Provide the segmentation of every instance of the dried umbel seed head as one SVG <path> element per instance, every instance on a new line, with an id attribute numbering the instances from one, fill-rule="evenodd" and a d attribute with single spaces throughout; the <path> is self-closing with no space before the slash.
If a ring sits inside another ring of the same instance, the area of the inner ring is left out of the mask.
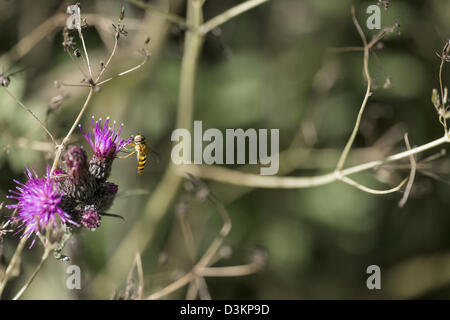
<path id="1" fill-rule="evenodd" d="M 115 36 L 117 40 L 119 40 L 121 36 L 125 36 L 125 38 L 128 34 L 128 33 L 125 28 L 125 26 L 120 23 L 116 26 L 117 25 L 113 24 L 112 25 L 115 31 Z"/>
<path id="2" fill-rule="evenodd" d="M 92 230 L 94 230 L 100 226 L 101 222 L 101 216 L 95 206 L 91 205 L 87 205 L 89 206 L 85 206 L 81 219 L 81 224 L 86 228 Z"/>
<path id="3" fill-rule="evenodd" d="M 76 43 L 74 41 L 74 37 L 69 35 L 69 30 L 66 26 L 63 30 L 63 42 L 61 43 L 64 49 L 67 51 L 71 48 L 72 50 Z"/>
<path id="4" fill-rule="evenodd" d="M 448 41 L 447 41 L 443 48 L 441 59 L 446 62 L 450 62 L 450 40 Z"/>
<path id="5" fill-rule="evenodd" d="M 79 49 L 75 49 L 74 51 L 74 55 L 78 58 L 82 57 L 81 56 L 81 51 Z"/>
<path id="6" fill-rule="evenodd" d="M 0 85 L 3 87 L 8 87 L 10 83 L 10 77 L 8 75 L 0 74 Z"/>

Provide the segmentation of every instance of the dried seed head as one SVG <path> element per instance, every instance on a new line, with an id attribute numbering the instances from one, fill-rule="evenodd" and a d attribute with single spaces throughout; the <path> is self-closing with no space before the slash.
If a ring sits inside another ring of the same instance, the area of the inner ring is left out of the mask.
<path id="1" fill-rule="evenodd" d="M 10 83 L 10 77 L 7 75 L 5 75 L 1 74 L 0 77 L 0 85 L 3 87 L 8 87 Z"/>
<path id="2" fill-rule="evenodd" d="M 125 13 L 125 9 L 122 5 L 121 12 L 119 18 L 120 22 L 121 21 L 124 19 Z"/>
<path id="3" fill-rule="evenodd" d="M 113 24 L 112 25 L 115 31 L 115 36 L 117 40 L 122 36 L 127 36 L 128 34 L 129 33 L 125 30 L 125 26 L 120 23 L 116 26 L 117 25 Z"/>
<path id="4" fill-rule="evenodd" d="M 66 26 L 63 30 L 63 40 L 62 45 L 66 51 L 67 50 L 72 49 L 76 43 L 74 41 L 74 37 L 70 36 L 69 31 L 69 30 Z"/>

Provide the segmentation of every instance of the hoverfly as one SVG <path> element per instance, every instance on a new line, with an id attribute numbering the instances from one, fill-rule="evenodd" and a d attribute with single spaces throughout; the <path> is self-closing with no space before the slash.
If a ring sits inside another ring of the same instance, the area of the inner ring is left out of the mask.
<path id="1" fill-rule="evenodd" d="M 138 163 L 137 170 L 138 174 L 142 174 L 147 162 L 147 156 L 150 150 L 150 153 L 156 153 L 156 152 L 147 147 L 146 140 L 146 138 L 140 133 L 135 136 L 134 135 L 133 141 L 128 145 L 132 147 L 133 148 L 123 148 L 126 150 L 131 152 L 125 156 L 119 158 L 126 158 L 134 154 L 136 154 Z"/>

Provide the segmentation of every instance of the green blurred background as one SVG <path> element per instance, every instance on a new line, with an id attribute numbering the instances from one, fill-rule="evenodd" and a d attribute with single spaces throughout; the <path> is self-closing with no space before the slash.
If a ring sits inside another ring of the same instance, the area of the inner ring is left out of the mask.
<path id="1" fill-rule="evenodd" d="M 290 190 L 248 189 L 207 181 L 212 193 L 227 206 L 234 226 L 225 242 L 232 254 L 216 264 L 222 266 L 248 263 L 255 251 L 267 254 L 266 266 L 257 274 L 241 277 L 206 279 L 212 298 L 283 299 L 450 298 L 450 217 L 447 207 L 450 203 L 448 179 L 450 167 L 447 156 L 426 164 L 426 175 L 418 173 L 409 201 L 399 209 L 400 193 L 382 196 L 369 194 L 340 183 L 309 189 Z M 332 53 L 329 49 L 335 47 L 360 46 L 361 42 L 351 19 L 350 9 L 353 4 L 368 37 L 375 33 L 365 28 L 366 8 L 377 1 L 317 0 L 278 0 L 269 2 L 230 21 L 206 37 L 200 58 L 196 83 L 194 120 L 203 120 L 203 128 L 280 128 L 280 149 L 299 148 L 299 162 L 288 170 L 290 175 L 314 175 L 332 170 L 350 133 L 365 91 L 361 52 Z M 122 259 L 124 273 L 105 281 L 96 281 L 108 266 L 110 259 L 133 225 L 142 220 L 147 202 L 170 160 L 171 143 L 170 136 L 175 124 L 184 32 L 159 16 L 125 2 L 128 36 L 120 41 L 119 52 L 108 71 L 111 75 L 138 64 L 142 58 L 137 52 L 147 35 L 151 36 L 149 63 L 137 71 L 108 83 L 95 95 L 82 120 L 84 127 L 89 126 L 91 115 L 124 122 L 124 136 L 142 132 L 162 159 L 148 168 L 143 176 L 135 177 L 136 164 L 133 158 L 115 161 L 111 180 L 119 185 L 120 194 L 110 212 L 123 215 L 126 221 L 105 218 L 96 232 L 84 231 L 65 248 L 82 271 L 82 290 L 66 290 L 66 265 L 51 258 L 23 297 L 27 299 L 88 299 L 109 298 L 122 289 L 133 260 Z M 450 2 L 445 0 L 428 1 L 392 1 L 389 10 L 381 10 L 382 26 L 401 25 L 400 29 L 383 41 L 384 47 L 376 51 L 379 61 L 371 57 L 370 68 L 376 87 L 368 105 L 355 146 L 347 165 L 365 162 L 404 149 L 403 133 L 407 131 L 412 145 L 419 145 L 440 137 L 442 129 L 430 100 L 432 88 L 438 88 L 439 54 L 450 35 Z M 17 61 L 10 49 L 52 15 L 65 12 L 66 1 L 48 1 L 0 0 L 0 34 L 1 66 L 6 73 L 26 66 L 25 71 L 12 77 L 9 89 L 22 99 L 41 119 L 45 119 L 50 99 L 59 95 L 65 97 L 63 104 L 48 115 L 48 128 L 61 138 L 71 125 L 87 93 L 86 89 L 53 86 L 54 79 L 76 84 L 83 77 L 62 49 L 61 27 L 48 32 L 35 47 Z M 154 292 L 189 270 L 190 264 L 176 214 L 176 205 L 185 198 L 193 203 L 188 216 L 200 255 L 220 230 L 220 220 L 212 205 L 196 202 L 181 188 L 164 217 L 154 222 L 155 235 L 142 253 L 146 295 Z M 24 168 L 29 165 L 42 174 L 53 153 L 31 149 L 48 148 L 44 131 L 10 97 L 0 91 L 0 198 L 4 200 L 14 177 L 22 181 Z M 81 1 L 83 14 L 92 14 L 84 33 L 93 67 L 106 58 L 113 44 L 113 29 L 123 1 Z M 391 167 L 354 176 L 357 180 L 372 187 L 386 188 L 408 175 L 408 168 Z M 23 253 L 21 275 L 10 282 L 2 298 L 11 298 L 31 273 L 42 253 L 42 246 L 36 245 Z M 239 3 L 235 0 L 205 0 L 204 15 L 206 20 Z M 373 263 L 381 268 L 381 290 L 368 290 L 366 268 Z M 8 262 L 19 238 L 8 233 L 3 242 L 4 257 Z M 185 1 L 171 1 L 171 8 L 184 17 Z M 89 146 L 77 132 L 72 142 Z M 391 87 L 383 89 L 386 76 L 393 78 Z M 147 1 L 162 8 L 170 1 Z M 172 294 L 170 298 L 184 298 L 183 289 Z M 1 213 L 4 219 L 11 212 L 2 208 Z M 448 72 L 444 71 L 444 84 L 449 82 Z M 439 153 L 439 148 L 425 155 Z"/>

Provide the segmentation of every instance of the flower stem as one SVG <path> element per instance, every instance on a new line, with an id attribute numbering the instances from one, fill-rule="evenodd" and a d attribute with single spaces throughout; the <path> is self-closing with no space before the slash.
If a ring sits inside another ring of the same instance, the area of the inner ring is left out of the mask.
<path id="1" fill-rule="evenodd" d="M 47 245 L 39 263 L 35 269 L 29 280 L 26 283 L 19 291 L 14 297 L 13 300 L 18 300 L 31 284 L 34 279 L 44 263 L 47 259 L 49 255 L 49 254 L 52 250 L 53 249 L 48 246 Z"/>

